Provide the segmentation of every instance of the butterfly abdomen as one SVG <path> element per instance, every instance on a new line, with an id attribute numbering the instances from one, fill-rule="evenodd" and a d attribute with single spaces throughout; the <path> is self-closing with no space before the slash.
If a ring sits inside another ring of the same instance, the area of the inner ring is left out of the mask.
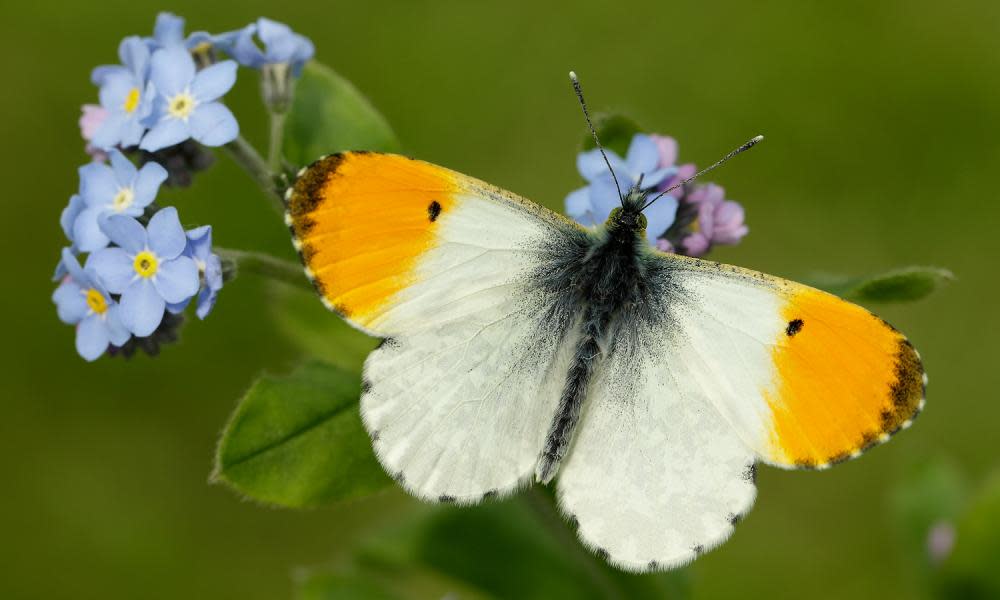
<path id="1" fill-rule="evenodd" d="M 573 433 L 579 420 L 594 370 L 613 346 L 622 311 L 642 295 L 643 270 L 639 248 L 640 239 L 633 234 L 619 236 L 614 234 L 593 238 L 590 245 L 575 264 L 568 265 L 568 291 L 563 292 L 572 295 L 570 302 L 581 315 L 580 324 L 581 336 L 576 346 L 557 409 L 536 468 L 536 480 L 547 484 L 555 475 L 572 442 Z"/>

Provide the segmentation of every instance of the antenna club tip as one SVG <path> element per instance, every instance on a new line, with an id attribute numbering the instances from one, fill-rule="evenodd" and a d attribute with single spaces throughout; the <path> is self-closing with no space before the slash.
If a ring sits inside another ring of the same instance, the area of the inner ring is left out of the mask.
<path id="1" fill-rule="evenodd" d="M 570 70 L 572 71 L 569 71 L 569 78 L 572 80 L 577 80 L 577 76 L 575 72 L 575 71 Z"/>
<path id="2" fill-rule="evenodd" d="M 754 143 L 758 143 L 764 139 L 764 136 L 762 135 L 758 135 L 751 139 L 751 141 Z"/>

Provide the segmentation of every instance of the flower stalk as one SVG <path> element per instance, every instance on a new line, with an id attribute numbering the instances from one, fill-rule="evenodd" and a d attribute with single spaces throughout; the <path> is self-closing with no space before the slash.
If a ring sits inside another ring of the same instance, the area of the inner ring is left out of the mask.
<path id="1" fill-rule="evenodd" d="M 231 157 L 254 179 L 270 199 L 273 208 L 282 215 L 285 210 L 281 187 L 278 183 L 275 173 L 260 155 L 254 147 L 241 136 L 237 136 L 233 141 L 224 146 Z"/>
<path id="2" fill-rule="evenodd" d="M 302 268 L 299 264 L 259 252 L 216 247 L 216 251 L 222 260 L 224 273 L 227 279 L 234 277 L 237 272 L 250 273 L 276 281 L 296 286 L 309 291 L 314 291 L 313 287 L 306 277 Z"/>

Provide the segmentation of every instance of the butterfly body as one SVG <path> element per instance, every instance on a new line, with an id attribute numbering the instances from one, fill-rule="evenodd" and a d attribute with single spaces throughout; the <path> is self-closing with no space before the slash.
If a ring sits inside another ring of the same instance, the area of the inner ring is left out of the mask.
<path id="1" fill-rule="evenodd" d="M 756 462 L 787 468 L 821 468 L 857 456 L 909 424 L 922 407 L 926 378 L 918 355 L 903 335 L 866 310 L 807 286 L 737 267 L 658 252 L 645 243 L 642 193 L 631 189 L 603 227 L 591 230 L 501 189 L 441 167 L 395 155 L 346 153 L 323 158 L 304 170 L 289 193 L 287 220 L 307 271 L 324 303 L 358 328 L 386 340 L 365 362 L 361 411 L 379 461 L 409 492 L 423 500 L 467 504 L 510 494 L 534 480 L 555 483 L 560 507 L 576 523 L 582 542 L 623 569 L 642 571 L 675 567 L 722 543 L 754 502 Z"/>

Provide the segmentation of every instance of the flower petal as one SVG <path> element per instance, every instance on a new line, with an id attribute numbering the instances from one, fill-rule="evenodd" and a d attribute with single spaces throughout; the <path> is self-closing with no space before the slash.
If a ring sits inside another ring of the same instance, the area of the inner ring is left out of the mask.
<path id="1" fill-rule="evenodd" d="M 52 300 L 56 304 L 58 319 L 67 324 L 77 324 L 86 316 L 89 310 L 86 300 L 81 287 L 74 280 L 66 280 L 56 288 L 52 295 Z"/>
<path id="2" fill-rule="evenodd" d="M 656 144 L 659 155 L 659 167 L 665 167 L 674 166 L 678 155 L 678 145 L 675 139 L 669 136 L 651 135 L 651 137 Z"/>
<path id="3" fill-rule="evenodd" d="M 119 56 L 122 62 L 138 80 L 143 81 L 148 75 L 150 57 L 149 49 L 143 40 L 138 36 L 130 36 L 123 39 L 119 46 Z"/>
<path id="4" fill-rule="evenodd" d="M 190 128 L 187 122 L 169 116 L 165 116 L 156 123 L 146 134 L 139 145 L 141 149 L 153 152 L 171 146 L 175 145 L 186 140 L 191 136 Z"/>
<path id="5" fill-rule="evenodd" d="M 151 218 L 147 227 L 149 248 L 157 255 L 161 262 L 173 259 L 181 255 L 187 243 L 187 239 L 179 220 L 176 208 L 168 207 L 159 211 Z"/>
<path id="6" fill-rule="evenodd" d="M 90 255 L 86 262 L 86 270 L 91 270 L 96 273 L 100 281 L 110 293 L 121 294 L 129 287 L 136 275 L 132 260 L 122 248 L 105 248 Z"/>
<path id="7" fill-rule="evenodd" d="M 596 148 L 588 151 L 579 153 L 577 157 L 577 167 L 580 174 L 588 181 L 592 181 L 597 178 L 607 175 L 609 178 L 608 166 L 605 162 L 599 150 Z M 628 170 L 624 161 L 613 151 L 606 150 L 608 161 L 616 175 L 623 174 Z"/>
<path id="8" fill-rule="evenodd" d="M 83 252 L 93 252 L 106 247 L 109 242 L 109 238 L 99 225 L 99 217 L 107 211 L 101 207 L 94 207 L 83 210 L 74 221 L 72 239 L 76 248 Z"/>
<path id="9" fill-rule="evenodd" d="M 140 279 L 125 289 L 121 296 L 120 305 L 120 315 L 123 325 L 136 336 L 144 337 L 153 333 L 162 320 L 165 307 L 165 301 L 156 290 L 149 279 Z"/>
<path id="10" fill-rule="evenodd" d="M 231 40 L 230 52 L 231 56 L 241 64 L 255 69 L 265 63 L 264 55 L 253 40 L 253 36 L 256 31 L 256 24 L 251 24 L 239 31 Z"/>
<path id="11" fill-rule="evenodd" d="M 173 260 L 161 262 L 153 282 L 159 294 L 169 303 L 178 303 L 195 295 L 199 287 L 199 270 L 193 260 L 184 255 Z"/>
<path id="12" fill-rule="evenodd" d="M 704 255 L 710 249 L 710 243 L 707 237 L 702 232 L 695 232 L 683 239 L 681 243 L 687 255 L 697 257 Z"/>
<path id="13" fill-rule="evenodd" d="M 577 189 L 568 194 L 565 200 L 565 213 L 578 222 L 585 225 L 595 225 L 590 198 L 590 193 L 589 186 Z"/>
<path id="14" fill-rule="evenodd" d="M 166 47 L 184 44 L 184 37 L 183 33 L 185 24 L 185 20 L 181 17 L 169 12 L 162 12 L 157 15 L 155 23 L 153 36 L 156 43 L 161 47 Z"/>
<path id="15" fill-rule="evenodd" d="M 656 187 L 665 180 L 674 176 L 678 170 L 676 167 L 663 167 L 644 174 L 643 181 L 643 189 L 648 189 Z"/>
<path id="16" fill-rule="evenodd" d="M 200 261 L 206 261 L 210 255 L 212 242 L 211 232 L 212 232 L 211 226 L 207 225 L 191 229 L 186 232 L 188 243 L 184 254 Z"/>
<path id="17" fill-rule="evenodd" d="M 152 161 L 142 166 L 137 175 L 133 188 L 134 197 L 132 205 L 139 208 L 143 208 L 147 206 L 154 200 L 161 185 L 167 178 L 168 174 L 165 168 L 156 162 Z"/>
<path id="18" fill-rule="evenodd" d="M 75 345 L 79 355 L 88 361 L 93 361 L 102 356 L 107 349 L 109 341 L 108 331 L 101 317 L 95 314 L 83 319 L 77 327 Z"/>
<path id="19" fill-rule="evenodd" d="M 135 218 L 118 215 L 112 215 L 99 219 L 99 224 L 103 232 L 116 244 L 133 256 L 147 247 L 147 232 Z"/>
<path id="20" fill-rule="evenodd" d="M 90 277 L 86 274 L 74 255 L 69 248 L 63 248 L 61 255 L 62 262 L 66 269 L 69 276 L 81 286 L 88 286 L 91 284 Z"/>
<path id="21" fill-rule="evenodd" d="M 134 164 L 117 149 L 111 149 L 108 153 L 110 160 L 112 170 L 119 188 L 132 186 L 137 175 L 137 170 Z"/>
<path id="22" fill-rule="evenodd" d="M 199 105 L 192 114 L 189 119 L 191 135 L 195 140 L 207 146 L 220 146 L 233 140 L 239 135 L 239 127 L 235 118 L 228 108 L 216 102 Z"/>
<path id="23" fill-rule="evenodd" d="M 64 232 L 68 240 L 73 241 L 73 227 L 77 218 L 85 208 L 85 203 L 80 195 L 74 194 L 70 199 L 68 205 L 65 207 L 60 216 L 60 225 Z"/>
<path id="24" fill-rule="evenodd" d="M 205 286 L 198 295 L 196 310 L 196 314 L 200 320 L 204 320 L 212 310 L 216 302 L 218 295 L 218 291 Z"/>
<path id="25" fill-rule="evenodd" d="M 613 209 L 621 205 L 621 200 L 614 182 L 608 173 L 604 177 L 600 177 L 594 180 L 590 187 L 590 200 L 594 217 L 599 223 L 603 223 L 608 217 Z"/>
<path id="26" fill-rule="evenodd" d="M 665 195 L 644 210 L 643 213 L 647 219 L 646 237 L 650 243 L 655 245 L 657 238 L 664 234 L 667 230 L 675 221 L 678 204 L 678 200 L 674 197 L 670 195 Z"/>
<path id="27" fill-rule="evenodd" d="M 660 159 L 659 150 L 655 142 L 649 135 L 643 134 L 635 134 L 632 139 L 626 155 L 626 163 L 630 171 L 637 176 L 640 173 L 648 173 L 653 171 L 658 167 Z"/>
<path id="28" fill-rule="evenodd" d="M 88 207 L 103 207 L 111 203 L 119 187 L 112 169 L 107 165 L 92 162 L 79 168 L 80 186 L 80 193 Z"/>
<path id="29" fill-rule="evenodd" d="M 182 46 L 172 46 L 154 51 L 151 61 L 150 77 L 159 94 L 169 97 L 186 90 L 191 83 L 195 76 L 195 64 L 189 52 Z"/>
<path id="30" fill-rule="evenodd" d="M 121 321 L 120 306 L 116 303 L 111 305 L 105 315 L 105 322 L 108 332 L 111 344 L 119 347 L 125 344 L 131 336 L 131 334 Z"/>
<path id="31" fill-rule="evenodd" d="M 199 103 L 206 103 L 211 102 L 219 98 L 229 91 L 236 82 L 238 64 L 231 60 L 226 60 L 207 67 L 197 73 L 191 87 L 191 93 Z"/>

